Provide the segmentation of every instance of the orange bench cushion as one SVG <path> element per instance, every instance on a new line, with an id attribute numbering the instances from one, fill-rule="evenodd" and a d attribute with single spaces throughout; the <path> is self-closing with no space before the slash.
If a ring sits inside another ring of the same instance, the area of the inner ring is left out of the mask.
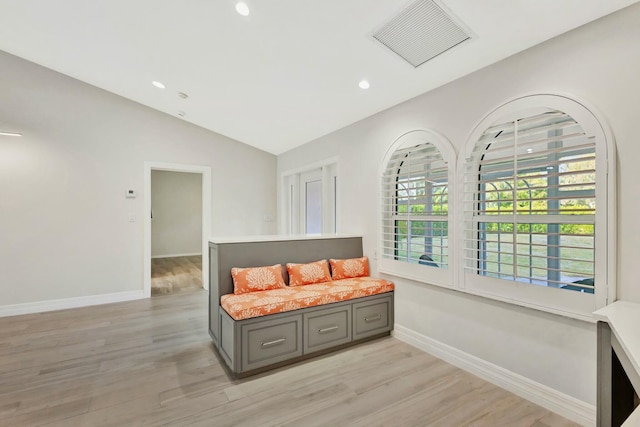
<path id="1" fill-rule="evenodd" d="M 247 293 L 238 295 L 234 294 L 229 294 L 221 296 L 221 306 L 234 320 L 240 320 L 326 304 L 394 291 L 394 284 L 390 281 L 368 277 L 359 277 L 322 283 Z"/>

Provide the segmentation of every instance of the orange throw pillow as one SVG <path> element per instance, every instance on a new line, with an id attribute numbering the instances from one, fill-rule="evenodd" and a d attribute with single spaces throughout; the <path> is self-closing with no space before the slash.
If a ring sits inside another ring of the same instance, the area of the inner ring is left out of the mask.
<path id="1" fill-rule="evenodd" d="M 331 277 L 328 266 L 327 260 L 321 260 L 312 263 L 302 264 L 289 263 L 286 265 L 289 276 L 289 286 L 298 286 L 331 281 Z"/>
<path id="2" fill-rule="evenodd" d="M 369 276 L 369 268 L 368 259 L 366 256 L 361 258 L 345 259 L 344 260 L 330 259 L 332 274 L 332 279 L 335 280 L 365 276 Z"/>
<path id="3" fill-rule="evenodd" d="M 282 274 L 282 266 L 279 264 L 271 266 L 244 268 L 232 268 L 231 272 L 234 285 L 234 294 L 240 294 L 252 292 L 286 287 Z"/>

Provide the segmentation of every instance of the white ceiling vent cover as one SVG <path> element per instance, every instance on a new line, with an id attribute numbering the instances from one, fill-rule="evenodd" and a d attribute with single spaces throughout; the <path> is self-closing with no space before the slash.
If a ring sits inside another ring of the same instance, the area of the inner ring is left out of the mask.
<path id="1" fill-rule="evenodd" d="M 435 57 L 471 38 L 463 29 L 432 0 L 417 0 L 373 34 L 374 38 L 415 67 L 417 67 Z"/>

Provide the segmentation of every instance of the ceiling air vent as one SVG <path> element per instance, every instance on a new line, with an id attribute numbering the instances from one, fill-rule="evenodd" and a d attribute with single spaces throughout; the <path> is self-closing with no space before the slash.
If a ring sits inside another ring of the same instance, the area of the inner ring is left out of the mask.
<path id="1" fill-rule="evenodd" d="M 470 35 L 432 0 L 417 0 L 373 34 L 374 38 L 415 67 L 419 66 L 439 55 L 469 39 Z"/>

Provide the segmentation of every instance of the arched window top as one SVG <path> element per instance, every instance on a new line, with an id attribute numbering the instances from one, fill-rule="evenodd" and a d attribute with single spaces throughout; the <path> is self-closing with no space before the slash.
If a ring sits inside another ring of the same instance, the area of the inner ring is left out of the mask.
<path id="1" fill-rule="evenodd" d="M 515 99 L 500 106 L 489 113 L 477 124 L 468 139 L 461 161 L 470 160 L 472 153 L 481 149 L 477 143 L 486 142 L 494 138 L 498 133 L 508 131 L 516 122 L 522 130 L 539 127 L 545 124 L 551 126 L 555 124 L 561 126 L 563 121 L 572 121 L 580 127 L 584 133 L 595 137 L 604 152 L 615 152 L 613 137 L 605 122 L 599 118 L 598 111 L 582 102 L 563 95 L 540 94 L 538 95 L 530 95 Z"/>

